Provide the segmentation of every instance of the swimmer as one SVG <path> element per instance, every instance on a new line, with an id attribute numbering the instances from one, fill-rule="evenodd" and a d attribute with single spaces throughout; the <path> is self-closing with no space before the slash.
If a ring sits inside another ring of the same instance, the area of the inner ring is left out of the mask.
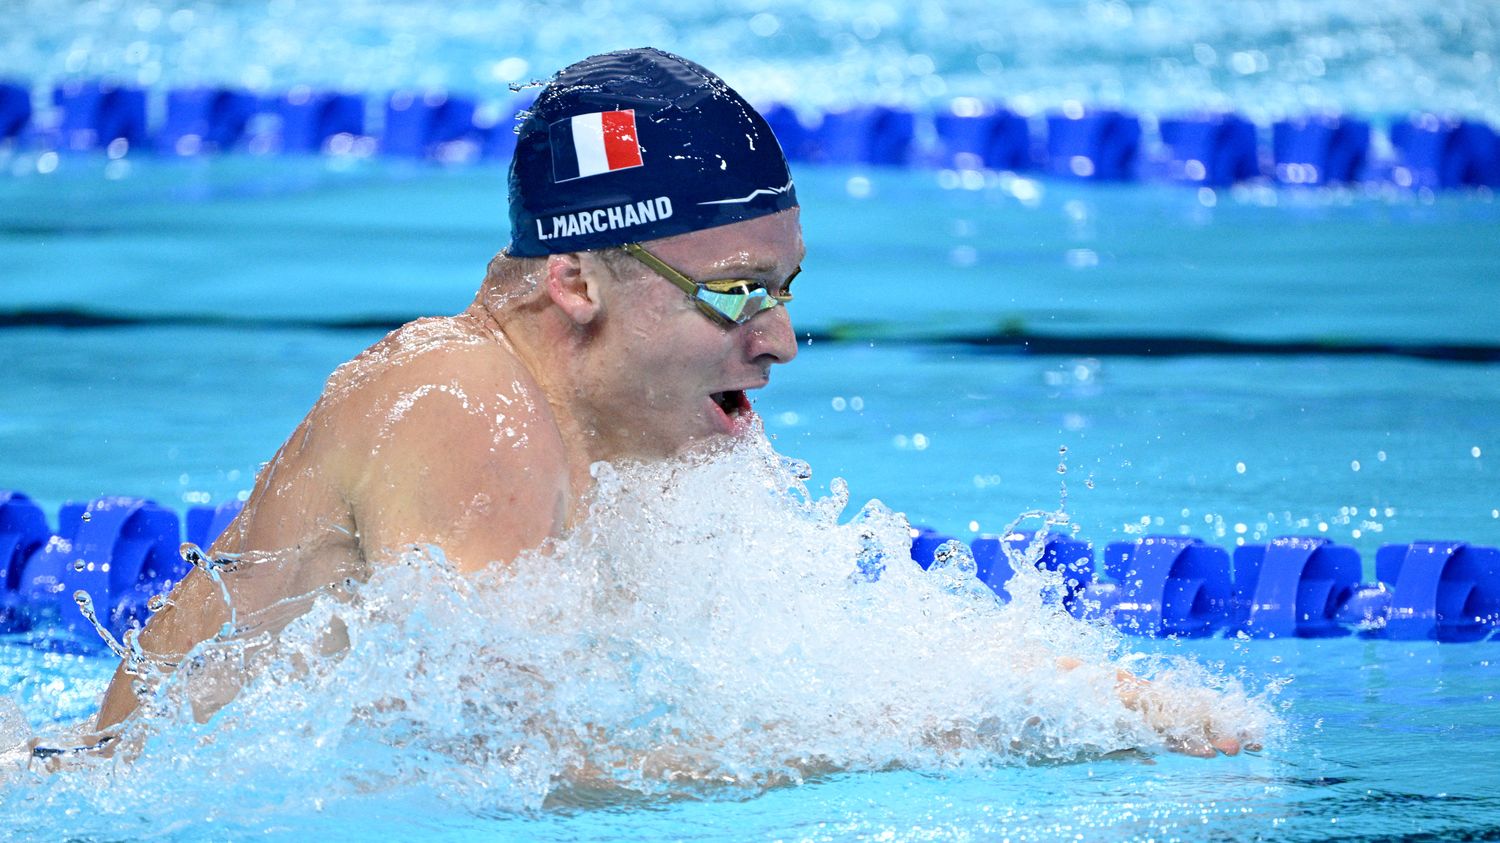
<path id="1" fill-rule="evenodd" d="M 319 400 L 258 477 L 244 510 L 211 549 L 209 558 L 233 559 L 231 575 L 195 568 L 138 637 L 146 661 L 171 667 L 204 639 L 241 630 L 236 618 L 255 617 L 260 631 L 274 632 L 307 605 L 306 595 L 336 590 L 413 551 L 433 546 L 461 573 L 501 564 L 564 533 L 584 518 L 594 462 L 660 459 L 755 429 L 748 392 L 767 385 L 773 368 L 798 352 L 786 306 L 804 257 L 796 193 L 781 149 L 764 119 L 722 80 L 692 62 L 649 48 L 593 56 L 565 69 L 546 85 L 520 127 L 509 180 L 510 244 L 493 259 L 470 307 L 456 316 L 418 320 L 400 328 L 333 372 Z M 138 707 L 132 661 L 118 669 L 94 725 L 103 731 L 117 726 Z M 225 675 L 192 690 L 194 711 L 204 720 L 237 694 L 237 677 Z M 1203 736 L 1179 747 L 1192 755 L 1239 752 L 1240 742 L 1204 726 Z M 1139 680 L 1121 675 L 1121 700 L 1146 713 Z M 329 630 L 330 653 L 347 644 Z"/>
<path id="2" fill-rule="evenodd" d="M 521 127 L 510 173 L 511 243 L 491 261 L 471 307 L 456 316 L 416 320 L 391 334 L 334 372 L 316 405 L 260 474 L 243 511 L 210 551 L 241 557 L 231 587 L 235 611 L 247 616 L 347 580 L 364 581 L 375 567 L 414 549 L 437 546 L 460 571 L 476 571 L 559 535 L 579 519 L 595 461 L 668 457 L 704 440 L 740 434 L 751 426 L 750 391 L 767 385 L 772 367 L 790 361 L 798 351 L 785 306 L 804 254 L 793 182 L 778 143 L 763 118 L 720 79 L 691 61 L 640 48 L 592 57 L 563 70 L 544 88 Z M 194 569 L 148 623 L 138 642 L 153 660 L 173 662 L 231 620 L 217 583 Z M 106 695 L 96 726 L 116 725 L 137 706 L 130 677 L 122 665 Z M 205 715 L 233 695 L 200 701 Z"/>

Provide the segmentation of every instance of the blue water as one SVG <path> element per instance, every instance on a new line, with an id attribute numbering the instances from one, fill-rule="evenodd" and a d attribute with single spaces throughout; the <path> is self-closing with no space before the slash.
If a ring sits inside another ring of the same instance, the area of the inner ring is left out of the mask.
<path id="1" fill-rule="evenodd" d="M 1206 209 L 1193 191 L 1044 184 L 1036 207 L 1021 206 L 1003 183 L 978 190 L 946 190 L 938 172 L 808 170 L 802 177 L 810 258 L 793 314 L 799 331 L 861 339 L 807 344 L 757 404 L 780 448 L 812 463 L 817 481 L 846 476 L 857 490 L 949 531 L 999 529 L 1019 511 L 1054 504 L 1067 478 L 1078 522 L 1095 542 L 1150 530 L 1187 531 L 1226 544 L 1289 532 L 1320 533 L 1358 547 L 1370 564 L 1379 544 L 1444 536 L 1500 544 L 1500 517 L 1487 465 L 1500 450 L 1492 420 L 1500 398 L 1494 365 L 1374 356 L 1037 357 L 923 340 L 1013 328 L 1065 337 L 1186 335 L 1258 341 L 1485 343 L 1500 309 L 1489 287 L 1500 273 L 1499 206 L 1483 197 L 1450 194 L 1433 201 L 1282 192 L 1273 206 L 1250 193 Z M 144 167 L 138 178 L 101 183 L 87 161 L 53 175 L 0 182 L 16 201 L 0 204 L 7 253 L 27 271 L 11 280 L 7 300 L 16 309 L 64 309 L 172 321 L 85 330 L 50 328 L 0 330 L 11 365 L 0 371 L 0 387 L 19 398 L 0 420 L 12 484 L 54 508 L 67 499 L 128 491 L 176 504 L 223 500 L 240 493 L 316 397 L 329 370 L 381 336 L 383 329 L 299 330 L 287 320 L 404 319 L 463 309 L 493 248 L 502 174 L 486 167 L 448 171 L 366 163 L 352 172 L 315 160 L 284 167 L 235 158 Z M 193 202 L 157 189 L 187 172 L 206 186 Z M 1055 475 L 1058 447 L 1069 447 L 1070 476 Z M 849 196 L 851 177 L 869 182 L 869 198 Z M 107 201 L 87 203 L 71 192 L 91 187 Z M 1069 264 L 1080 248 L 1097 255 L 1098 264 Z M 227 394 L 255 410 L 226 415 Z"/>
<path id="2" fill-rule="evenodd" d="M 1034 356 L 943 342 L 962 332 L 1196 337 L 1329 343 L 1490 343 L 1500 315 L 1500 210 L 1489 195 L 1101 187 L 992 176 L 974 183 L 937 171 L 807 170 L 798 173 L 810 254 L 792 313 L 800 330 L 819 335 L 756 401 L 777 450 L 810 462 L 816 495 L 845 477 L 855 508 L 870 497 L 959 536 L 1001 528 L 1022 510 L 1066 505 L 1082 535 L 1098 544 L 1151 532 L 1190 532 L 1225 546 L 1287 533 L 1323 534 L 1361 550 L 1369 576 L 1380 544 L 1443 537 L 1500 545 L 1498 367 L 1377 355 Z M 460 780 L 462 799 L 426 787 L 357 729 L 339 733 L 346 750 L 288 749 L 288 760 L 256 756 L 254 742 L 282 748 L 289 728 L 180 753 L 196 733 L 178 733 L 148 771 L 101 789 L 90 776 L 0 784 L 0 817 L 22 839 L 501 837 L 524 839 L 1500 839 L 1500 678 L 1496 646 L 1350 640 L 1125 642 L 1125 649 L 1189 656 L 1262 696 L 1280 720 L 1260 754 L 1204 761 L 1162 754 L 1058 763 L 988 763 L 838 774 L 783 788 L 710 787 L 688 799 L 565 800 L 542 811 L 510 809 L 503 781 L 486 793 L 453 767 L 434 766 L 433 782 Z M 378 161 L 66 157 L 49 173 L 18 152 L 0 180 L 0 311 L 71 310 L 137 319 L 123 328 L 5 327 L 0 343 L 0 485 L 26 491 L 48 508 L 102 494 L 139 494 L 179 507 L 240 496 L 340 363 L 380 336 L 381 328 L 329 329 L 330 320 L 393 321 L 462 309 L 504 233 L 503 173 L 493 166 L 450 169 Z M 28 1 L 0 26 L 0 75 L 122 74 L 148 85 L 209 81 L 249 84 L 448 85 L 491 95 L 584 53 L 649 39 L 704 61 L 756 95 L 823 105 L 847 96 L 929 103 L 952 95 L 1005 96 L 1040 110 L 1072 98 L 1157 110 L 1228 103 L 1260 119 L 1332 104 L 1374 115 L 1427 105 L 1500 120 L 1496 13 L 1491 4 L 1344 3 L 1223 7 L 1185 3 L 1007 3 L 1003 8 L 821 4 L 808 15 L 771 1 L 700 10 L 660 3 L 644 9 L 628 37 L 616 34 L 621 7 L 595 2 L 576 14 L 536 5 L 460 6 L 446 17 L 409 4 L 273 2 L 251 6 Z M 48 730 L 89 715 L 114 663 L 35 650 L 14 636 L 0 643 L 0 679 L 33 729 Z M 888 655 L 849 650 L 855 668 Z M 302 771 L 292 755 L 326 764 Z"/>
<path id="3" fill-rule="evenodd" d="M 1080 534 L 1100 544 L 1149 532 L 1190 532 L 1224 545 L 1291 532 L 1323 534 L 1361 549 L 1369 569 L 1379 544 L 1439 536 L 1500 542 L 1491 469 L 1500 386 L 1493 365 L 1363 356 L 1042 357 L 911 341 L 965 324 L 1032 318 L 1085 334 L 1101 319 L 1120 331 L 1152 331 L 1159 320 L 1229 335 L 1378 337 L 1403 314 L 1406 338 L 1481 341 L 1485 319 L 1453 319 L 1439 311 L 1492 309 L 1468 265 L 1500 266 L 1482 233 L 1496 206 L 1473 198 L 1267 206 L 1250 200 L 1203 216 L 1195 198 L 1160 190 L 1051 190 L 1038 208 L 977 216 L 974 204 L 1008 202 L 1002 187 L 976 193 L 944 190 L 935 174 L 868 173 L 877 195 L 898 191 L 927 210 L 924 225 L 888 228 L 879 250 L 858 242 L 892 212 L 884 203 L 849 198 L 846 172 L 810 171 L 803 179 L 811 255 L 795 315 L 807 331 L 878 318 L 866 340 L 809 344 L 756 403 L 777 448 L 812 463 L 816 489 L 844 476 L 856 502 L 878 497 L 918 521 L 963 534 L 998 529 L 1023 509 L 1057 506 L 1063 482 Z M 236 497 L 319 392 L 325 374 L 382 332 L 276 326 L 291 315 L 400 315 L 459 310 L 493 239 L 483 236 L 477 199 L 498 177 L 483 171 L 331 174 L 309 164 L 303 182 L 267 188 L 275 202 L 235 188 L 258 175 L 255 163 L 229 160 L 200 167 L 218 186 L 191 204 L 164 200 L 130 182 L 105 185 L 130 200 L 70 209 L 27 179 L 3 183 L 8 191 L 32 191 L 33 231 L 17 225 L 18 205 L 7 202 L 7 250 L 38 268 L 10 288 L 22 305 L 221 320 L 111 328 L 12 328 L 0 332 L 0 392 L 13 397 L 0 416 L 4 477 L 54 510 L 65 499 L 132 493 L 179 505 Z M 537 839 L 929 837 L 1236 839 L 1270 835 L 1292 839 L 1500 833 L 1499 771 L 1494 646 L 1347 641 L 1129 643 L 1197 657 L 1263 690 L 1293 678 L 1272 700 L 1285 728 L 1261 755 L 1205 762 L 1178 758 L 839 775 L 760 795 L 734 787 L 699 800 L 573 806 L 543 815 L 471 814 L 435 795 L 403 789 L 378 806 L 342 795 L 317 811 L 261 781 L 240 802 L 261 807 L 237 820 L 196 800 L 164 813 L 168 835 L 192 837 L 208 817 L 229 836 L 387 827 L 428 835 L 506 834 Z M 34 727 L 86 717 L 113 666 L 107 660 L 38 654 L 16 640 L 3 648 L 5 677 Z M 1349 307 L 1346 283 L 1312 282 L 1299 309 L 1253 293 L 1318 273 L 1271 261 L 1254 273 L 1236 259 L 1220 273 L 1205 240 L 1266 257 L 1310 226 L 1341 230 L 1343 246 L 1314 260 L 1383 291 Z M 1146 279 L 1171 275 L 1242 299 L 1247 320 L 1207 320 L 1213 300 L 1067 263 L 1072 203 L 1086 203 L 1095 224 L 1089 247 Z M 987 227 L 966 237 L 986 255 L 971 267 L 944 261 L 955 242 L 924 242 L 968 217 Z M 43 790 L 26 792 L 37 836 L 68 826 Z M 1407 300 L 1391 263 L 1434 266 L 1419 302 Z M 418 278 L 391 257 L 409 251 L 433 266 Z M 428 206 L 407 231 L 387 216 Z M 916 285 L 931 291 L 938 277 L 957 295 L 906 295 Z M 78 269 L 78 283 L 49 284 L 66 263 Z M 1194 251 L 1192 273 L 1162 239 Z M 338 302 L 339 290 L 359 284 L 358 307 Z M 293 297 L 321 278 L 331 294 Z M 1030 230 L 1012 243 L 989 226 Z M 1068 446 L 1067 475 L 1056 473 L 1060 445 Z M 151 824 L 129 823 L 129 836 L 153 834 Z M 184 274 L 199 259 L 210 276 Z M 163 260 L 151 248 L 176 243 Z"/>
<path id="4" fill-rule="evenodd" d="M 109 76 L 141 85 L 229 84 L 257 88 L 301 84 L 360 90 L 436 86 L 494 96 L 592 53 L 651 43 L 697 59 L 755 100 L 778 99 L 819 106 L 860 100 L 926 104 L 955 96 L 1004 97 L 1023 110 L 1041 110 L 1071 100 L 1128 106 L 1140 110 L 1237 107 L 1259 120 L 1313 109 L 1382 114 L 1425 108 L 1500 121 L 1500 12 L 1485 2 L 1413 3 L 1402 0 L 1329 0 L 1315 4 L 1255 2 L 1231 9 L 1197 0 L 979 0 L 910 4 L 840 0 L 728 0 L 710 5 L 662 1 L 642 4 L 455 0 L 438 15 L 421 0 L 269 0 L 253 3 L 192 3 L 169 0 L 20 0 L 0 26 L 0 76 Z"/>

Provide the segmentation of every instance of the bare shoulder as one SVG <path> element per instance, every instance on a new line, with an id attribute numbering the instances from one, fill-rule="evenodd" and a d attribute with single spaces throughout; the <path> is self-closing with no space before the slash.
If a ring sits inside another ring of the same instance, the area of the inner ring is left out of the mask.
<path id="1" fill-rule="evenodd" d="M 501 335 L 467 317 L 420 320 L 399 329 L 335 372 L 309 422 L 320 434 L 338 440 L 331 468 L 354 516 L 365 557 L 379 558 L 417 546 L 438 545 L 460 569 L 476 569 L 494 561 L 508 559 L 560 529 L 568 507 L 568 475 L 561 436 L 543 392 Z"/>
<path id="2" fill-rule="evenodd" d="M 397 330 L 333 373 L 315 406 L 263 470 L 243 512 L 214 546 L 217 552 L 252 553 L 258 564 L 241 567 L 228 581 L 237 608 L 247 615 L 349 576 L 366 576 L 369 566 L 413 546 L 438 546 L 459 569 L 471 570 L 511 558 L 561 529 L 569 493 L 561 438 L 540 389 L 501 338 L 467 319 L 425 319 Z M 229 617 L 216 585 L 195 570 L 178 586 L 167 609 L 153 616 L 141 641 L 151 653 L 180 654 L 216 632 Z M 136 706 L 127 676 L 120 671 L 109 689 L 98 722 L 102 727 L 119 721 Z"/>

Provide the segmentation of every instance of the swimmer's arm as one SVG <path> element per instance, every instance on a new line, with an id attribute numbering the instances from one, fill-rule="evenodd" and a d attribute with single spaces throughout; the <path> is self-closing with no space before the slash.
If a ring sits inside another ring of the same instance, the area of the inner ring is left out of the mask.
<path id="1" fill-rule="evenodd" d="M 402 383 L 389 385 L 389 402 L 370 408 L 370 416 L 385 429 L 374 447 L 351 471 L 347 495 L 362 553 L 369 561 L 389 561 L 407 551 L 438 547 L 448 562 L 461 572 L 477 571 L 493 563 L 506 563 L 562 530 L 571 502 L 562 441 L 543 398 L 529 398 L 517 387 L 477 378 L 463 388 L 434 389 L 432 384 L 448 382 L 464 361 L 449 361 L 441 368 L 415 365 L 400 373 Z M 371 425 L 371 417 L 347 419 L 349 424 Z"/>
<path id="2" fill-rule="evenodd" d="M 323 420 L 316 407 L 296 430 L 257 479 L 250 501 L 209 550 L 209 557 L 238 556 L 246 560 L 260 557 L 265 563 L 245 564 L 225 576 L 240 620 L 286 600 L 344 579 L 357 564 L 357 554 L 341 502 L 328 489 L 298 481 L 317 471 L 326 456 L 319 433 Z M 194 568 L 172 589 L 164 608 L 151 614 L 138 641 L 144 656 L 167 672 L 198 644 L 218 634 L 232 618 L 221 587 L 201 570 Z M 108 687 L 94 725 L 103 730 L 121 722 L 138 707 L 132 677 L 122 662 Z M 239 687 L 221 683 L 211 695 L 206 687 L 195 689 L 195 712 L 202 721 L 234 696 Z M 309 521 L 311 513 L 320 513 L 322 518 Z"/>
<path id="3" fill-rule="evenodd" d="M 140 637 L 140 645 L 147 657 L 157 662 L 174 661 L 198 643 L 215 634 L 228 619 L 228 613 L 213 583 L 199 571 L 194 570 L 172 590 L 167 608 L 152 615 Z M 138 702 L 132 686 L 134 679 L 123 661 L 116 671 L 105 694 L 95 722 L 95 729 L 105 730 L 121 722 L 136 709 Z"/>
<path id="4" fill-rule="evenodd" d="M 1150 682 L 1120 668 L 1116 671 L 1115 692 L 1126 708 L 1140 713 L 1148 724 L 1163 736 L 1169 749 L 1182 754 L 1198 757 L 1213 757 L 1220 753 L 1232 756 L 1243 750 L 1259 751 L 1261 747 L 1243 734 L 1233 735 L 1224 733 L 1216 724 L 1211 711 L 1198 709 L 1186 715 L 1161 704 L 1157 690 Z M 1055 662 L 1062 671 L 1071 671 L 1083 663 L 1075 657 L 1061 657 Z"/>

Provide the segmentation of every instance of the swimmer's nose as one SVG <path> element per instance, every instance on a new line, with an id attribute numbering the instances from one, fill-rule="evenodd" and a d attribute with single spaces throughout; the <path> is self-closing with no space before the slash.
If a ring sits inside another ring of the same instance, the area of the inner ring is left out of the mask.
<path id="1" fill-rule="evenodd" d="M 748 335 L 748 352 L 752 360 L 763 363 L 787 363 L 797 355 L 797 343 L 786 306 L 778 306 L 762 312 L 746 323 L 744 327 Z"/>

